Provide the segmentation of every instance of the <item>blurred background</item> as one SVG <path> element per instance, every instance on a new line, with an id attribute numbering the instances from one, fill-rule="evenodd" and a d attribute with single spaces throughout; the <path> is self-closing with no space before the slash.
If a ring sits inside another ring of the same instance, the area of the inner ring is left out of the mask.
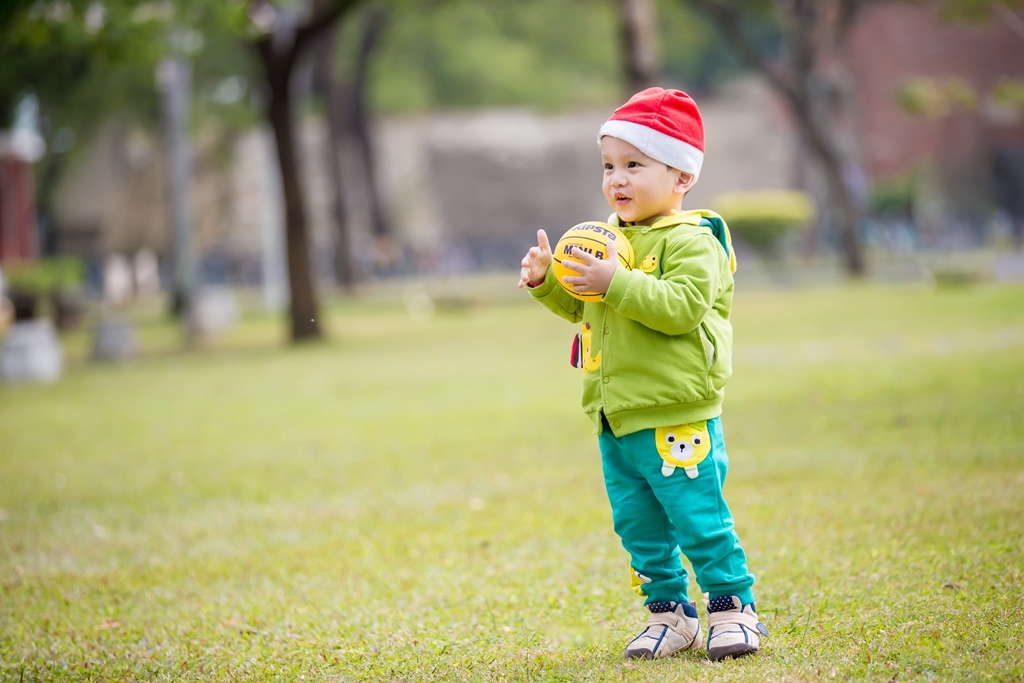
<path id="1" fill-rule="evenodd" d="M 135 346 L 125 311 L 144 303 L 179 321 L 188 340 L 218 333 L 247 305 L 280 313 L 290 342 L 323 337 L 319 309 L 333 297 L 354 297 L 377 283 L 492 273 L 514 274 L 538 227 L 555 236 L 578 221 L 605 218 L 595 130 L 630 93 L 653 84 L 684 89 L 697 99 L 707 127 L 705 168 L 686 206 L 717 209 L 733 228 L 743 278 L 779 283 L 875 278 L 963 282 L 1024 277 L 1024 13 L 1020 3 L 976 0 L 808 0 L 732 2 L 719 0 L 326 0 L 200 2 L 195 0 L 8 0 L 0 10 L 0 260 L 4 297 L 5 378 L 54 377 L 60 364 L 42 350 L 85 321 L 93 325 L 92 357 L 130 356 Z"/>

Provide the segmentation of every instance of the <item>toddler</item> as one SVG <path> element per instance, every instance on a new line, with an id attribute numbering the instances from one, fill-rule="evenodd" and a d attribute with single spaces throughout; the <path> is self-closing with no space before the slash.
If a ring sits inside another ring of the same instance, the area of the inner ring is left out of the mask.
<path id="1" fill-rule="evenodd" d="M 735 258 L 725 222 L 711 211 L 682 211 L 682 201 L 699 176 L 704 154 L 703 120 L 693 99 L 681 91 L 650 88 L 634 95 L 601 126 L 598 137 L 603 167 L 603 195 L 614 212 L 608 221 L 626 233 L 638 261 L 632 271 L 619 264 L 613 243 L 606 261 L 575 249 L 574 274 L 563 278 L 574 291 L 603 293 L 601 301 L 584 302 L 571 296 L 554 280 L 550 242 L 542 229 L 523 260 L 519 286 L 554 313 L 583 327 L 574 347 L 574 364 L 583 369 L 583 407 L 598 435 L 604 477 L 615 529 L 631 559 L 632 586 L 644 598 L 649 614 L 646 628 L 626 645 L 625 657 L 651 659 L 704 648 L 712 661 L 756 652 L 767 631 L 756 616 L 751 574 L 723 493 L 728 463 L 721 421 L 724 387 L 731 374 L 732 330 L 730 320 L 734 283 Z M 708 629 L 705 643 L 696 606 L 689 599 L 689 577 L 681 562 L 680 552 L 691 562 L 700 590 L 708 595 Z"/>

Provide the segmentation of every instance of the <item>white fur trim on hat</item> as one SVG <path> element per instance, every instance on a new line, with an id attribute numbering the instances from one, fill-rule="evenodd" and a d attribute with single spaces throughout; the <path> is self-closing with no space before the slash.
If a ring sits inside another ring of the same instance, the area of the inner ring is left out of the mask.
<path id="1" fill-rule="evenodd" d="M 705 153 L 696 147 L 682 140 L 662 133 L 644 125 L 622 120 L 613 119 L 604 123 L 599 131 L 598 139 L 604 136 L 614 137 L 631 144 L 644 154 L 673 168 L 692 174 L 695 178 L 699 175 Z"/>

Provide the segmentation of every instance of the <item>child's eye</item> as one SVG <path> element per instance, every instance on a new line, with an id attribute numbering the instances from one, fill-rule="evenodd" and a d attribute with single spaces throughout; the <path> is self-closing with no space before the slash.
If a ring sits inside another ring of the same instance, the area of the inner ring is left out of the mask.
<path id="1" fill-rule="evenodd" d="M 627 163 L 627 168 L 634 168 L 639 166 L 639 165 L 636 161 L 631 161 Z"/>
<path id="2" fill-rule="evenodd" d="M 611 170 L 613 167 L 611 163 L 604 163 L 602 167 L 606 170 Z"/>

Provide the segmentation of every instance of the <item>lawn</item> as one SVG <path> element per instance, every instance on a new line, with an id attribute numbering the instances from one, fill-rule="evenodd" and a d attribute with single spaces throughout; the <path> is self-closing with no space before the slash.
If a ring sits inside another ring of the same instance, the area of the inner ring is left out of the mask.
<path id="1" fill-rule="evenodd" d="M 627 557 L 612 532 L 594 436 L 578 405 L 579 375 L 567 363 L 574 328 L 514 293 L 486 305 L 443 305 L 430 320 L 411 319 L 396 296 L 334 302 L 322 313 L 329 341 L 293 349 L 282 344 L 280 319 L 252 312 L 217 344 L 181 352 L 174 331 L 148 314 L 138 317 L 144 354 L 120 366 L 87 363 L 82 338 L 68 340 L 71 368 L 54 386 L 0 386 L 0 679 L 15 681 L 160 680 L 189 681 L 507 681 L 511 680 L 616 681 L 1024 680 L 1024 287 L 991 285 L 938 290 L 916 285 L 740 290 L 735 306 L 736 362 L 724 419 L 732 467 L 726 491 L 755 574 L 759 611 L 772 633 L 758 656 L 715 664 L 693 654 L 655 662 L 625 662 L 621 650 L 646 619 L 640 601 L 629 589 Z"/>

